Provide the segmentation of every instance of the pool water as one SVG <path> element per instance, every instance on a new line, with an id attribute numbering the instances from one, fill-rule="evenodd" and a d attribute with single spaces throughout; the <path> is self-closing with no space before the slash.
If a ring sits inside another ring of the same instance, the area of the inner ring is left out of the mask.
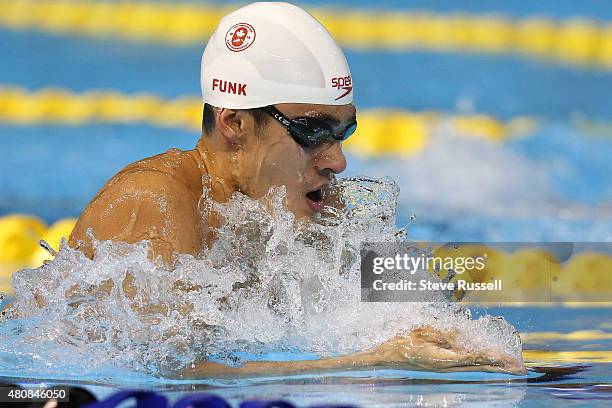
<path id="1" fill-rule="evenodd" d="M 612 77 L 610 66 L 572 63 L 505 52 L 495 53 L 432 49 L 427 47 L 404 50 L 353 47 L 347 49 L 358 111 L 370 113 L 382 108 L 380 122 L 391 111 L 437 113 L 439 120 L 428 122 L 424 145 L 412 151 L 370 155 L 347 146 L 348 169 L 343 176 L 391 177 L 399 187 L 396 220 L 386 233 L 406 226 L 408 239 L 442 241 L 612 242 L 612 106 L 609 102 Z M 77 359 L 79 343 L 72 349 L 53 348 L 52 336 L 65 340 L 61 333 L 53 333 L 53 323 L 74 323 L 83 330 L 81 316 L 64 310 L 61 301 L 45 315 L 0 326 L 0 379 L 21 384 L 57 383 L 83 385 L 101 398 L 126 387 L 157 390 L 175 399 L 194 391 L 212 392 L 236 402 L 248 399 L 288 399 L 301 406 L 329 403 L 343 403 L 376 407 L 432 406 L 557 407 L 612 406 L 612 323 L 610 303 L 517 305 L 501 307 L 471 307 L 474 319 L 486 315 L 501 316 L 522 335 L 523 358 L 530 371 L 526 376 L 480 373 L 441 373 L 383 370 L 253 379 L 185 381 L 169 380 L 129 365 L 145 354 L 147 343 L 131 344 L 126 337 L 112 344 L 101 343 Z M 49 224 L 67 217 L 76 217 L 107 179 L 129 163 L 174 147 L 192 149 L 200 134 L 195 130 L 156 124 L 155 117 L 122 120 L 58 121 L 51 108 L 50 120 L 40 119 L 47 111 L 35 104 L 28 105 L 21 122 L 12 120 L 10 99 L 0 100 L 0 214 L 35 214 Z M 198 99 L 201 44 L 169 44 L 44 31 L 44 27 L 20 30 L 0 23 L 0 86 L 13 86 L 28 94 L 51 86 L 78 96 L 93 90 L 110 90 L 125 99 L 143 91 L 167 103 L 182 96 Z M 270 318 L 261 327 L 230 325 L 253 312 L 245 306 L 234 316 L 214 316 L 229 326 L 230 341 L 249 333 L 259 346 L 245 351 L 241 358 L 282 359 L 315 358 L 317 353 L 282 350 L 290 339 L 305 349 L 335 353 L 356 349 L 381 339 L 366 336 L 370 327 L 384 327 L 384 320 L 370 313 L 364 324 L 341 326 L 354 337 L 327 333 L 326 327 L 341 327 L 332 313 L 307 320 L 311 332 L 295 334 L 290 323 Z M 493 13 L 515 18 L 542 16 L 547 21 L 587 16 L 590 24 L 610 25 L 612 6 L 591 0 L 581 2 L 546 0 L 533 5 L 522 1 L 427 2 L 310 0 L 299 4 L 344 7 L 382 8 L 405 11 Z M 125 308 L 102 310 L 100 320 L 91 324 L 99 332 L 118 326 L 137 335 L 139 327 Z M 454 125 L 455 116 L 477 113 L 494 120 L 490 138 Z M 518 117 L 534 118 L 537 125 L 519 132 L 496 128 Z M 505 331 L 491 331 L 475 339 L 503 348 Z M 410 317 L 424 317 L 409 303 L 388 310 Z M 145 367 L 175 345 L 153 345 Z M 28 282 L 46 283 L 34 272 L 21 281 L 21 294 L 27 293 Z M 353 138 L 373 137 L 364 125 Z M 49 276 L 60 277 L 61 268 L 49 268 Z M 231 343 L 220 337 L 216 352 Z M 117 271 L 109 268 L 102 271 L 118 279 Z M 339 310 L 339 316 L 351 316 L 350 308 Z M 324 275 L 333 269 L 311 269 Z M 112 355 L 115 361 L 108 364 L 103 355 Z M 86 264 L 89 272 L 96 272 L 96 265 Z M 239 263 L 231 272 L 240 277 Z M 150 337 L 163 338 L 160 331 Z"/>
<path id="2" fill-rule="evenodd" d="M 226 215 L 217 240 L 204 258 L 180 257 L 171 271 L 147 259 L 147 246 L 97 241 L 95 259 L 86 259 L 79 251 L 63 246 L 54 260 L 36 269 L 25 269 L 14 274 L 13 281 L 19 316 L 0 325 L 0 375 L 10 382 L 78 383 L 92 388 L 99 398 L 123 387 L 155 389 L 178 397 L 186 391 L 210 390 L 230 398 L 250 398 L 276 394 L 300 405 L 347 398 L 346 403 L 383 406 L 438 399 L 514 402 L 524 399 L 530 384 L 547 385 L 556 389 L 581 376 L 580 394 L 566 394 L 573 398 L 601 398 L 599 373 L 609 371 L 608 308 L 579 308 L 563 310 L 559 307 L 489 309 L 472 307 L 471 312 L 455 303 L 361 303 L 358 254 L 360 242 L 403 242 L 407 231 L 396 227 L 395 214 L 399 189 L 390 179 L 361 179 L 337 179 L 337 187 L 354 202 L 343 210 L 341 217 L 325 216 L 322 223 L 294 225 L 292 217 L 283 207 L 284 189 L 273 189 L 265 199 L 255 200 L 238 194 L 225 204 L 212 204 L 212 208 Z M 205 359 L 235 365 L 251 360 L 286 360 L 319 358 L 369 349 L 398 333 L 424 325 L 457 332 L 457 344 L 468 350 L 494 350 L 533 363 L 529 375 L 518 377 L 505 374 L 465 373 L 450 374 L 393 370 L 364 370 L 354 372 L 240 379 L 169 380 L 163 376 Z M 440 383 L 449 388 L 441 396 L 439 386 L 431 396 L 418 388 Z M 134 284 L 135 296 L 126 296 L 123 284 L 129 275 Z M 516 335 L 517 328 L 523 335 L 523 348 Z M 334 385 L 346 390 L 336 396 Z"/>
<path id="3" fill-rule="evenodd" d="M 147 389 L 162 392 L 172 401 L 192 392 L 214 393 L 236 403 L 250 399 L 285 399 L 301 406 L 329 403 L 346 404 L 374 407 L 423 406 L 463 406 L 536 407 L 553 405 L 561 407 L 594 406 L 607 406 L 612 400 L 612 388 L 610 381 L 612 370 L 609 353 L 612 338 L 591 340 L 587 337 L 583 340 L 566 340 L 550 338 L 544 341 L 524 341 L 526 355 L 546 352 L 548 361 L 544 363 L 538 358 L 525 358 L 530 374 L 522 376 L 488 373 L 438 373 L 391 370 L 368 371 L 282 377 L 229 380 L 183 381 L 166 380 L 124 371 L 107 371 L 91 378 L 40 378 L 20 377 L 18 372 L 1 371 L 1 380 L 26 385 L 45 384 L 72 384 L 87 388 L 101 399 L 120 389 L 131 388 Z M 570 308 L 524 307 L 520 308 L 490 308 L 487 313 L 503 315 L 522 332 L 528 333 L 537 328 L 542 331 L 574 332 L 594 329 L 593 323 L 598 321 L 601 328 L 610 327 L 609 314 L 606 308 Z M 287 355 L 277 354 L 270 357 L 286 359 L 301 357 L 297 354 Z"/>

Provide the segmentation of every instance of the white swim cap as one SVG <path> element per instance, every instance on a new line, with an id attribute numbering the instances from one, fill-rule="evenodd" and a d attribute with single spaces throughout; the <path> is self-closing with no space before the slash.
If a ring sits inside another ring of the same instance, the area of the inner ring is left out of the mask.
<path id="1" fill-rule="evenodd" d="M 222 19 L 209 41 L 203 53 L 201 65 L 201 87 L 204 102 L 213 106 L 234 109 L 254 108 L 280 103 L 306 103 L 336 105 L 343 105 L 353 102 L 352 78 L 343 52 L 325 28 L 313 17 L 304 10 L 292 4 L 280 2 L 256 2 L 243 7 L 229 14 Z"/>

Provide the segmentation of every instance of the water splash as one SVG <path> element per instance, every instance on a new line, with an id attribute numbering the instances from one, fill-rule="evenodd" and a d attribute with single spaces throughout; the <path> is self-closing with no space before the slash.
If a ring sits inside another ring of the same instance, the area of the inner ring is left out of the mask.
<path id="1" fill-rule="evenodd" d="M 26 269 L 13 275 L 19 318 L 0 325 L 0 372 L 58 375 L 68 372 L 80 374 L 98 372 L 109 366 L 155 374 L 184 367 L 196 361 L 209 359 L 232 364 L 241 364 L 244 353 L 259 354 L 280 351 L 312 352 L 322 356 L 354 352 L 375 346 L 396 334 L 423 325 L 459 330 L 459 343 L 468 349 L 494 349 L 520 358 L 520 341 L 513 328 L 502 319 L 485 316 L 473 321 L 469 311 L 454 303 L 360 303 L 359 249 L 362 242 L 400 242 L 406 240 L 407 230 L 395 227 L 398 187 L 388 178 L 376 180 L 361 177 L 336 180 L 335 186 L 345 204 L 341 210 L 328 210 L 313 223 L 296 223 L 292 214 L 284 209 L 285 188 L 274 188 L 260 201 L 236 193 L 225 205 L 212 202 L 205 208 L 223 214 L 224 222 L 216 231 L 217 241 L 198 256 L 178 255 L 172 271 L 148 258 L 148 242 L 129 244 L 107 241 L 95 241 L 95 256 L 92 261 L 63 243 L 55 259 L 36 269 Z"/>

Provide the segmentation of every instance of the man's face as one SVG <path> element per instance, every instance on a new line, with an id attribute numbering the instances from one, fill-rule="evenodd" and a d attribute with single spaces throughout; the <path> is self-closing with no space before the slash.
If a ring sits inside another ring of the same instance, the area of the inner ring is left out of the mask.
<path id="1" fill-rule="evenodd" d="M 285 186 L 287 191 L 286 202 L 288 209 L 294 213 L 297 219 L 311 216 L 320 211 L 323 206 L 322 190 L 330 183 L 332 175 L 344 171 L 347 163 L 339 142 L 323 144 L 312 148 L 301 147 L 288 133 L 286 126 L 269 116 L 262 129 L 253 128 L 253 134 L 244 150 L 251 153 L 242 157 L 244 165 L 241 180 L 242 190 L 251 197 L 260 197 L 267 193 L 271 186 Z M 353 104 L 337 106 L 333 105 L 298 104 L 278 104 L 274 106 L 287 118 L 294 119 L 313 117 L 324 120 L 330 124 L 334 132 L 340 132 L 355 120 L 356 111 Z"/>

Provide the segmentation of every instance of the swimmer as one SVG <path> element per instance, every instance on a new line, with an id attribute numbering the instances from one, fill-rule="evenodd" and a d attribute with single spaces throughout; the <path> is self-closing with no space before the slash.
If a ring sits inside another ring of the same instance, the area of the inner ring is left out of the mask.
<path id="1" fill-rule="evenodd" d="M 286 186 L 286 206 L 298 220 L 307 219 L 322 210 L 325 193 L 334 175 L 342 172 L 347 164 L 340 144 L 356 130 L 356 111 L 353 101 L 353 81 L 343 52 L 322 25 L 302 9 L 287 3 L 253 3 L 225 16 L 208 42 L 201 61 L 201 85 L 204 101 L 202 135 L 193 151 L 172 150 L 127 166 L 111 179 L 93 199 L 82 213 L 69 239 L 69 245 L 80 250 L 90 258 L 95 255 L 89 230 L 96 239 L 129 242 L 150 241 L 150 257 L 172 263 L 174 254 L 199 255 L 201 249 L 215 240 L 212 231 L 220 222 L 214 213 L 203 219 L 202 198 L 206 192 L 216 202 L 227 202 L 235 191 L 256 199 L 264 196 L 272 186 Z M 285 362 L 251 362 L 239 369 L 208 362 L 197 364 L 182 374 L 192 377 L 290 373 L 384 367 L 430 370 L 473 370 L 524 373 L 523 363 L 491 352 L 466 352 L 456 345 L 456 334 L 423 327 L 391 339 L 378 347 L 351 355 L 313 361 Z"/>
<path id="2" fill-rule="evenodd" d="M 79 249 L 91 258 L 94 252 L 88 230 L 99 240 L 116 240 L 131 243 L 147 240 L 151 243 L 151 257 L 170 262 L 175 253 L 196 255 L 215 238 L 209 231 L 218 225 L 217 217 L 211 213 L 205 220 L 200 207 L 204 190 L 203 177 L 210 181 L 210 197 L 217 202 L 226 202 L 235 191 L 253 198 L 261 198 L 274 186 L 284 186 L 286 190 L 286 206 L 298 220 L 310 217 L 322 209 L 324 195 L 334 175 L 343 171 L 347 164 L 340 143 L 353 134 L 357 126 L 351 75 L 343 52 L 320 23 L 302 9 L 287 3 L 254 3 L 230 14 L 223 19 L 207 44 L 201 63 L 201 88 L 204 101 L 202 135 L 194 150 L 182 151 L 176 149 L 129 165 L 112 178 L 86 207 L 77 222 L 69 240 L 69 246 Z"/>

